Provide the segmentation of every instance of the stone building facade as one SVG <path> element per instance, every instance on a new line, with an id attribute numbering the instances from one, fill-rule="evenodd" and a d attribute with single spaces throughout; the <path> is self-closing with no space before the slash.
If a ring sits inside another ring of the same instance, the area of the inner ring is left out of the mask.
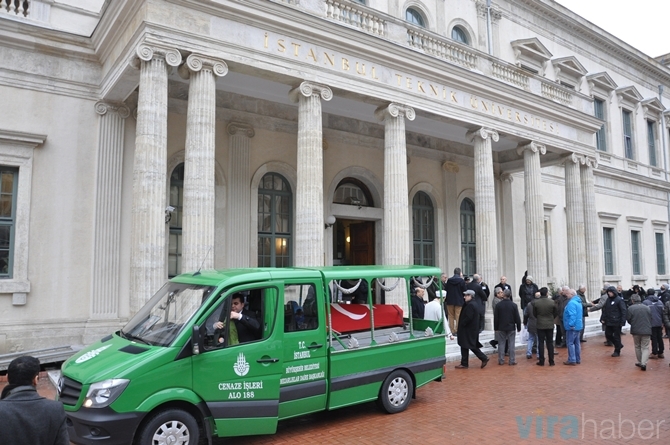
<path id="1" fill-rule="evenodd" d="M 494 285 L 503 274 L 517 288 L 526 269 L 539 285 L 586 284 L 591 291 L 610 284 L 657 286 L 670 278 L 667 261 L 669 208 L 668 149 L 670 70 L 664 58 L 650 58 L 551 0 L 435 0 L 113 0 L 30 0 L 23 2 L 0 0 L 0 97 L 4 112 L 0 125 L 0 267 L 0 353 L 86 343 L 121 327 L 170 275 L 202 268 L 368 264 L 432 264 L 449 273 L 458 266 Z"/>

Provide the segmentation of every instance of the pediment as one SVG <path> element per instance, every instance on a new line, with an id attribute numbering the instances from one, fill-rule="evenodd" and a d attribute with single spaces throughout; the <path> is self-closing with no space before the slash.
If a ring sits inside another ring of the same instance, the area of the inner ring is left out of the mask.
<path id="1" fill-rule="evenodd" d="M 560 70 L 560 73 L 573 78 L 577 79 L 587 74 L 587 69 L 573 56 L 559 58 L 552 59 L 552 64 L 554 68 Z"/>
<path id="2" fill-rule="evenodd" d="M 541 63 L 548 61 L 552 56 L 548 49 L 542 44 L 538 38 L 530 38 L 526 39 L 521 39 L 510 42 L 515 51 L 518 51 L 522 54 Z"/>
<path id="3" fill-rule="evenodd" d="M 624 87 L 621 87 L 615 90 L 616 94 L 620 101 L 624 101 L 632 104 L 636 104 L 643 99 L 641 95 L 638 91 L 634 86 L 628 86 Z"/>
<path id="4" fill-rule="evenodd" d="M 656 97 L 652 97 L 641 101 L 641 104 L 646 113 L 659 115 L 664 112 L 665 108 L 662 102 Z"/>
<path id="5" fill-rule="evenodd" d="M 618 86 L 616 83 L 607 72 L 599 72 L 586 76 L 587 81 L 593 90 L 594 87 L 608 93 L 617 88 Z"/>

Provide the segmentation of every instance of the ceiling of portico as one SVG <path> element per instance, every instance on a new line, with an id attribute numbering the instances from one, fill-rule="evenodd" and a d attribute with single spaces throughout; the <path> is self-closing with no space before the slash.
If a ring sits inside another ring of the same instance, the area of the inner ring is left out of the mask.
<path id="1" fill-rule="evenodd" d="M 440 160 L 453 159 L 449 155 L 468 157 L 472 157 L 472 144 L 466 136 L 467 132 L 476 128 L 475 124 L 460 122 L 415 108 L 416 117 L 413 121 L 405 120 L 405 124 L 408 135 L 408 146 L 415 146 L 411 153 Z M 218 97 L 225 93 L 268 102 L 287 109 L 296 109 L 295 117 L 297 120 L 297 105 L 290 100 L 288 92 L 302 80 L 276 74 L 269 74 L 262 76 L 257 72 L 251 73 L 235 71 L 236 65 L 230 64 L 230 70 L 226 76 L 218 79 L 216 84 Z M 340 117 L 338 129 L 346 131 L 341 122 L 358 121 L 381 127 L 380 123 L 375 116 L 375 110 L 379 107 L 389 104 L 377 98 L 357 95 L 344 90 L 333 89 L 333 98 L 329 101 L 322 101 L 322 112 L 328 115 Z M 499 141 L 492 143 L 495 161 L 509 162 L 520 161 L 522 167 L 522 157 L 516 154 L 515 147 L 526 141 L 513 135 L 501 134 Z M 188 96 L 188 81 L 180 78 L 174 71 L 170 78 L 170 96 L 175 99 L 186 100 Z M 352 125 L 352 132 L 359 131 L 357 126 Z M 223 104 L 219 100 L 218 107 Z"/>

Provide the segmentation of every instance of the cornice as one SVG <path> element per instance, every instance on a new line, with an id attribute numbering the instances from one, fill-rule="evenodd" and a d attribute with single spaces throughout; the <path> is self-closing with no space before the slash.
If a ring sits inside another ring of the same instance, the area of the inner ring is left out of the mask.
<path id="1" fill-rule="evenodd" d="M 611 69 L 617 70 L 621 74 L 627 77 L 630 76 L 630 71 L 621 68 L 633 65 L 642 72 L 647 74 L 665 84 L 670 84 L 670 69 L 662 65 L 655 59 L 642 53 L 628 44 L 603 30 L 596 27 L 577 15 L 571 16 L 568 9 L 551 0 L 510 0 L 510 6 L 515 4 L 519 7 L 524 7 L 528 10 L 546 16 L 552 23 L 554 27 L 565 29 L 580 36 L 583 40 L 603 49 L 624 64 L 618 64 L 605 57 L 599 63 L 604 65 L 610 60 Z M 538 24 L 528 23 L 524 25 L 541 35 L 547 34 L 556 37 Z M 579 49 L 584 50 L 573 42 L 560 42 L 567 47 L 574 47 L 575 52 L 580 52 Z M 506 18 L 511 19 L 519 14 L 511 15 L 506 12 Z M 639 79 L 639 84 L 647 84 L 645 80 Z M 654 89 L 657 85 L 649 85 L 649 89 Z M 596 56 L 592 55 L 591 59 L 596 60 Z"/>

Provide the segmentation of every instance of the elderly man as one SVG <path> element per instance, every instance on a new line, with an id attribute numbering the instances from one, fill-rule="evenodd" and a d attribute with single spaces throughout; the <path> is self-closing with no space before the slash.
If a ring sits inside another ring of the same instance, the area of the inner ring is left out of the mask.
<path id="1" fill-rule="evenodd" d="M 582 328 L 579 338 L 580 342 L 584 342 L 588 341 L 584 339 L 585 319 L 588 315 L 588 308 L 594 305 L 588 301 L 585 293 L 586 291 L 586 286 L 582 283 L 577 290 L 577 295 L 580 297 L 582 306 Z"/>
<path id="2" fill-rule="evenodd" d="M 456 369 L 466 369 L 470 366 L 468 362 L 470 350 L 481 360 L 481 368 L 485 367 L 490 359 L 480 350 L 481 345 L 479 342 L 479 310 L 478 305 L 474 300 L 474 291 L 470 290 L 466 290 L 463 296 L 464 302 L 458 323 L 458 343 L 461 349 L 461 364 L 456 366 Z"/>
<path id="3" fill-rule="evenodd" d="M 511 291 L 511 286 L 507 283 L 507 279 L 506 276 L 501 276 L 500 281 L 495 287 L 497 288 L 501 288 L 504 292 L 505 289 L 510 289 Z"/>
<path id="4" fill-rule="evenodd" d="M 516 365 L 515 352 L 515 342 L 516 332 L 520 332 L 521 328 L 521 322 L 517 305 L 505 296 L 496 306 L 494 310 L 494 328 L 497 339 L 500 345 L 498 352 L 498 359 L 499 365 L 504 365 L 505 349 L 509 349 L 509 365 Z"/>
<path id="5" fill-rule="evenodd" d="M 579 339 L 579 335 L 583 327 L 582 323 L 583 317 L 582 318 L 583 310 L 582 301 L 579 295 L 572 289 L 568 289 L 565 294 L 568 299 L 565 307 L 562 319 L 566 335 L 566 341 L 568 352 L 568 360 L 564 362 L 564 365 L 576 365 L 581 363 L 581 348 Z"/>
<path id="6" fill-rule="evenodd" d="M 40 363 L 37 358 L 29 356 L 23 356 L 15 359 L 10 363 L 7 372 L 8 385 L 3 389 L 0 404 L 0 418 L 2 422 L 0 429 L 0 443 L 16 445 L 69 445 L 69 438 L 66 425 L 66 418 L 62 403 L 41 397 L 37 392 L 36 387 L 39 379 Z"/>
<path id="7" fill-rule="evenodd" d="M 636 294 L 631 296 L 632 305 L 627 309 L 626 318 L 631 327 L 630 332 L 633 337 L 637 362 L 636 366 L 640 367 L 642 371 L 646 371 L 647 364 L 649 357 L 649 349 L 650 337 L 652 333 L 652 313 L 650 307 L 641 303 L 641 297 Z"/>

